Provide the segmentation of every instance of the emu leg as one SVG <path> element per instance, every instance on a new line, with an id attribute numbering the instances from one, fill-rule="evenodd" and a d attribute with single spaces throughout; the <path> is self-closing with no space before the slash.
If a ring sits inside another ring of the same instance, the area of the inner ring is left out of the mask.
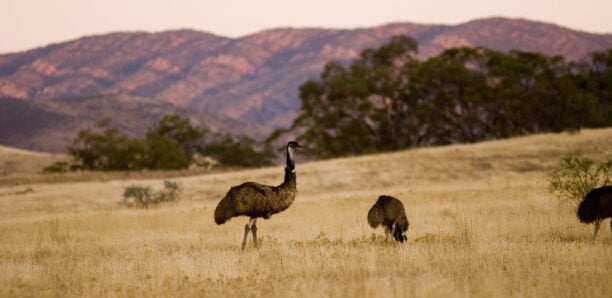
<path id="1" fill-rule="evenodd" d="M 389 238 L 391 234 L 391 230 L 390 230 L 389 226 L 384 225 L 386 226 L 384 227 L 385 231 L 385 241 L 389 241 Z"/>
<path id="2" fill-rule="evenodd" d="M 256 219 L 255 219 L 252 224 L 251 229 L 252 234 L 255 247 L 258 247 L 257 236 L 256 237 L 257 230 L 256 223 Z"/>
<path id="3" fill-rule="evenodd" d="M 247 224 L 245 226 L 245 231 L 243 239 L 242 248 L 244 250 L 246 246 L 247 238 L 249 231 L 253 228 L 251 228 L 254 224 L 255 219 L 251 218 Z"/>
<path id="4" fill-rule="evenodd" d="M 242 250 L 244 250 L 246 246 L 247 238 L 247 236 L 250 230 L 249 224 L 247 224 L 249 223 L 245 224 L 245 231 L 242 244 Z"/>
<path id="5" fill-rule="evenodd" d="M 598 219 L 595 223 L 595 228 L 594 233 L 593 240 L 596 240 L 596 237 L 598 232 L 600 228 L 600 225 L 601 221 L 599 220 Z"/>
<path id="6" fill-rule="evenodd" d="M 610 226 L 611 232 L 612 234 L 612 219 L 610 222 Z"/>

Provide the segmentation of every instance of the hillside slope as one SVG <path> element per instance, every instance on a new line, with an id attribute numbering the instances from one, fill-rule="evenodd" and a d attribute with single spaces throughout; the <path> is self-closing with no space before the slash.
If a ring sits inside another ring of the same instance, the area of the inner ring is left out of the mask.
<path id="1" fill-rule="evenodd" d="M 57 161 L 63 161 L 68 159 L 68 157 L 64 155 L 43 153 L 19 149 L 4 146 L 0 145 L 0 176 L 6 175 L 39 173 L 46 167 Z"/>
<path id="2" fill-rule="evenodd" d="M 272 127 L 287 126 L 294 118 L 299 105 L 298 86 L 306 80 L 318 77 L 323 65 L 330 60 L 347 61 L 356 57 L 362 49 L 379 45 L 395 35 L 403 34 L 412 36 L 420 43 L 420 57 L 427 57 L 438 54 L 445 48 L 461 46 L 484 46 L 500 50 L 519 49 L 564 56 L 570 59 L 578 59 L 590 52 L 612 48 L 612 35 L 581 32 L 549 24 L 521 19 L 487 18 L 452 26 L 405 23 L 395 23 L 377 27 L 346 30 L 309 28 L 302 29 L 288 28 L 273 29 L 234 39 L 191 30 L 172 31 L 157 33 L 125 32 L 86 37 L 25 52 L 0 55 L 0 97 L 27 99 L 79 98 L 119 93 L 151 98 L 158 98 L 178 106 L 192 108 L 202 112 L 214 113 L 244 122 Z"/>
<path id="3" fill-rule="evenodd" d="M 270 132 L 268 128 L 253 124 L 247 124 L 228 117 L 201 112 L 197 113 L 162 101 L 146 98 L 121 94 L 110 95 L 81 98 L 49 99 L 34 101 L 25 101 L 0 98 L 0 144 L 33 150 L 48 152 L 65 153 L 67 145 L 76 138 L 80 130 L 94 127 L 97 122 L 107 118 L 111 120 L 111 125 L 132 136 L 143 136 L 149 127 L 158 121 L 166 114 L 179 114 L 191 119 L 192 123 L 196 125 L 204 125 L 213 132 L 225 132 L 235 134 L 244 134 L 256 138 L 263 138 Z"/>

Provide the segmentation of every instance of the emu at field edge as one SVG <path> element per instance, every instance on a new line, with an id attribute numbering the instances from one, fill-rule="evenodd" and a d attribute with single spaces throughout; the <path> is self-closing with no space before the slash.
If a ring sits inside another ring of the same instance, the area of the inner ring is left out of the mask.
<path id="1" fill-rule="evenodd" d="M 293 149 L 302 147 L 296 142 L 292 141 L 287 144 L 286 151 L 287 157 L 285 170 L 284 181 L 278 186 L 270 186 L 252 182 L 247 182 L 230 188 L 226 195 L 219 203 L 215 210 L 214 216 L 215 222 L 219 225 L 236 216 L 249 216 L 249 221 L 245 226 L 245 230 L 241 249 L 245 249 L 249 231 L 252 232 L 253 240 L 256 247 L 258 246 L 256 233 L 257 231 L 256 222 L 258 218 L 269 219 L 271 215 L 284 211 L 293 203 L 297 192 L 295 166 L 293 155 Z"/>
<path id="2" fill-rule="evenodd" d="M 376 203 L 371 208 L 368 213 L 368 223 L 372 228 L 376 228 L 382 224 L 385 228 L 385 233 L 388 237 L 390 233 L 397 241 L 403 242 L 407 240 L 405 233 L 408 229 L 409 223 L 405 213 L 405 210 L 401 201 L 391 196 L 380 195 Z"/>
<path id="3" fill-rule="evenodd" d="M 578 207 L 577 211 L 577 215 L 580 221 L 587 224 L 595 222 L 595 226 L 593 240 L 595 240 L 601 223 L 604 219 L 612 217 L 612 185 L 592 189 L 585 197 Z M 612 220 L 610 226 L 612 233 Z"/>

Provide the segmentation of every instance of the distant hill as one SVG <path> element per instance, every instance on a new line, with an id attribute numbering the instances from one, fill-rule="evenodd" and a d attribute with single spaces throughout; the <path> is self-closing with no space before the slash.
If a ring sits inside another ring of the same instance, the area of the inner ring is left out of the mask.
<path id="1" fill-rule="evenodd" d="M 192 30 L 171 31 L 158 33 L 124 32 L 85 37 L 24 52 L 0 55 L 0 97 L 22 99 L 35 104 L 33 114 L 40 104 L 58 98 L 73 98 L 110 97 L 102 94 L 125 94 L 156 102 L 161 101 L 188 111 L 193 115 L 215 115 L 221 119 L 220 128 L 230 119 L 236 121 L 230 130 L 237 132 L 255 131 L 261 135 L 273 128 L 286 126 L 292 122 L 299 107 L 298 86 L 306 80 L 318 77 L 324 64 L 331 60 L 347 61 L 356 57 L 362 48 L 379 46 L 392 36 L 402 34 L 413 36 L 420 44 L 420 58 L 436 55 L 446 48 L 461 46 L 484 46 L 499 50 L 519 49 L 563 56 L 574 61 L 590 52 L 612 48 L 612 35 L 581 32 L 550 24 L 521 19 L 487 18 L 472 21 L 454 26 L 406 23 L 395 23 L 376 27 L 347 30 L 308 28 L 301 29 L 287 28 L 272 29 L 235 39 Z M 48 146 L 42 142 L 30 148 L 57 150 L 59 145 Z M 65 121 L 60 114 L 50 116 L 46 121 Z M 118 120 L 135 125 L 140 118 L 124 114 L 133 120 Z M 72 121 L 82 122 L 80 114 L 72 114 Z M 0 143 L 7 143 L 7 139 L 0 136 Z M 56 106 L 50 112 L 58 114 Z M 12 113 L 5 108 L 1 113 Z M 46 124 L 47 133 L 53 133 Z M 22 145 L 12 141 L 8 144 Z"/>
<path id="2" fill-rule="evenodd" d="M 232 132 L 249 135 L 260 138 L 265 137 L 270 131 L 265 128 L 260 128 L 256 125 L 250 125 L 222 116 L 217 116 L 202 112 L 194 113 L 166 102 L 140 97 L 119 94 L 114 95 L 64 99 L 50 99 L 31 101 L 27 101 L 11 99 L 0 99 L 0 143 L 12 146 L 40 151 L 53 152 L 65 152 L 66 147 L 82 129 L 93 127 L 100 120 L 107 118 L 112 119 L 112 125 L 132 136 L 144 135 L 148 128 L 168 113 L 177 113 L 190 118 L 194 124 L 205 125 L 215 132 Z"/>

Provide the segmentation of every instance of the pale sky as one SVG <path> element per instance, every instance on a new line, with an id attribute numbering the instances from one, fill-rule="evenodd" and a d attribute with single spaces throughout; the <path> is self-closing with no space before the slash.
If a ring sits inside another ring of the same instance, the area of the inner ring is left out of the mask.
<path id="1" fill-rule="evenodd" d="M 237 37 L 276 27 L 311 27 L 344 28 L 366 27 L 393 22 L 404 22 L 456 24 L 477 18 L 493 16 L 519 17 L 553 23 L 575 29 L 599 33 L 612 33 L 612 0 L 510 0 L 506 1 L 488 0 L 316 0 L 293 1 L 289 0 L 223 0 L 219 1 L 205 0 L 0 0 L 0 53 L 14 52 L 77 38 L 84 35 L 101 34 L 116 31 L 160 31 L 189 28 L 205 31 L 228 37 Z"/>

